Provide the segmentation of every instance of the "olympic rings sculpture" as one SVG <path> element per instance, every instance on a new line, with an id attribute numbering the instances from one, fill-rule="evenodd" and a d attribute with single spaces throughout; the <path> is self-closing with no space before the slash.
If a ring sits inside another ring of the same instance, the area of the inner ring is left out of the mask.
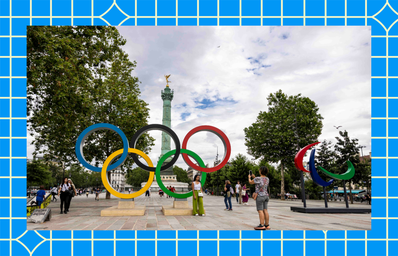
<path id="1" fill-rule="evenodd" d="M 180 142 L 175 132 L 166 126 L 158 124 L 153 124 L 145 126 L 138 130 L 133 136 L 129 143 L 127 138 L 121 129 L 115 126 L 107 123 L 101 123 L 88 126 L 79 136 L 76 142 L 75 148 L 75 152 L 79 162 L 87 169 L 97 172 L 101 172 L 101 179 L 106 189 L 114 196 L 124 199 L 131 199 L 142 195 L 152 184 L 155 174 L 160 188 L 168 195 L 177 198 L 187 198 L 193 195 L 193 191 L 183 194 L 174 193 L 168 190 L 161 181 L 160 172 L 169 168 L 175 164 L 180 154 L 182 154 L 185 163 L 194 169 L 203 172 L 201 184 L 204 185 L 206 178 L 206 173 L 214 172 L 226 165 L 230 157 L 231 151 L 231 146 L 228 137 L 222 131 L 215 127 L 206 125 L 196 127 L 187 133 L 183 141 L 182 148 L 180 148 Z M 83 146 L 88 136 L 99 130 L 110 130 L 116 132 L 122 138 L 123 144 L 123 148 L 118 150 L 110 155 L 105 161 L 103 167 L 96 167 L 88 163 L 85 159 L 83 153 Z M 130 153 L 136 165 L 150 173 L 149 178 L 145 186 L 138 191 L 131 194 L 123 194 L 113 189 L 109 182 L 106 172 L 116 169 L 123 164 Z M 222 140 L 224 147 L 224 160 L 216 166 L 208 169 L 201 158 L 195 153 L 186 148 L 189 138 L 196 133 L 201 131 L 206 131 L 211 132 L 216 135 Z M 152 162 L 148 156 L 143 152 L 135 148 L 138 140 L 141 135 L 152 130 L 160 130 L 167 133 L 173 140 L 177 149 L 170 151 L 161 157 L 156 167 L 154 167 Z M 170 162 L 163 166 L 162 165 L 166 159 L 174 154 L 174 156 Z M 111 165 L 112 160 L 121 154 L 120 159 Z M 139 155 L 146 161 L 147 165 L 143 164 L 138 158 Z M 193 163 L 188 156 L 192 156 L 199 165 Z"/>

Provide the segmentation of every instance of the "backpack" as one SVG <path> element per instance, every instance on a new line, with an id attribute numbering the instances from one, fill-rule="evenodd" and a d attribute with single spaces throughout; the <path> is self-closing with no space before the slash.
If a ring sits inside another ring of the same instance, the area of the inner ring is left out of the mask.
<path id="1" fill-rule="evenodd" d="M 234 191 L 231 185 L 230 190 L 231 194 L 234 195 Z"/>

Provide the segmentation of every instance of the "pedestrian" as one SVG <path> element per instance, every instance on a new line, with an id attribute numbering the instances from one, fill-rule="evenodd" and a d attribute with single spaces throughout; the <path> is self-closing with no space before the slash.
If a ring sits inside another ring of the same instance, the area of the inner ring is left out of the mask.
<path id="1" fill-rule="evenodd" d="M 167 188 L 166 186 L 167 190 L 168 190 L 172 192 L 171 190 L 171 186 L 167 186 Z M 169 195 L 167 195 L 167 198 L 169 198 Z"/>
<path id="2" fill-rule="evenodd" d="M 69 208 L 71 203 L 72 198 L 76 195 L 77 197 L 77 192 L 75 187 L 71 179 L 68 179 L 68 182 L 70 186 L 69 193 L 70 193 L 69 202 L 68 202 L 66 211 L 69 212 Z"/>
<path id="3" fill-rule="evenodd" d="M 95 199 L 97 201 L 99 201 L 99 195 L 100 191 L 99 188 L 96 188 L 95 191 L 95 196 L 96 194 Z"/>
<path id="4" fill-rule="evenodd" d="M 224 198 L 225 206 L 226 204 L 226 209 L 224 210 L 232 211 L 231 196 L 231 191 L 230 193 L 231 188 L 231 184 L 229 180 L 227 180 L 225 181 L 224 192 L 225 190 Z M 229 202 L 229 206 L 228 204 Z"/>
<path id="5" fill-rule="evenodd" d="M 249 184 L 255 184 L 255 192 L 253 195 L 253 199 L 256 200 L 256 207 L 259 214 L 260 224 L 254 229 L 259 230 L 270 230 L 269 223 L 269 216 L 267 208 L 268 207 L 269 195 L 267 190 L 269 183 L 269 178 L 265 176 L 268 174 L 268 170 L 266 166 L 261 166 L 259 170 L 260 177 L 255 177 L 254 174 L 249 175 Z"/>
<path id="6" fill-rule="evenodd" d="M 51 189 L 50 193 L 51 192 L 52 197 L 52 201 L 55 201 L 53 200 L 57 201 L 56 194 L 57 196 L 57 189 L 58 191 L 57 186 L 55 186 Z"/>
<path id="7" fill-rule="evenodd" d="M 194 182 L 192 182 L 193 200 L 193 214 L 194 216 L 198 216 L 198 214 L 204 217 L 205 216 L 203 204 L 203 192 L 200 180 L 200 177 L 197 173 L 194 178 Z"/>
<path id="8" fill-rule="evenodd" d="M 46 191 L 45 193 L 44 187 L 45 186 L 41 185 L 39 190 L 36 195 L 36 204 L 40 207 L 45 198 Z"/>
<path id="9" fill-rule="evenodd" d="M 89 193 L 89 189 L 86 189 L 86 196 L 88 199 Z"/>
<path id="10" fill-rule="evenodd" d="M 243 205 L 248 205 L 249 196 L 248 195 L 246 184 L 245 183 L 242 189 L 242 197 Z"/>
<path id="11" fill-rule="evenodd" d="M 67 205 L 69 201 L 69 192 L 70 186 L 68 182 L 68 178 L 65 177 L 61 185 L 58 190 L 58 196 L 60 196 L 61 201 L 60 206 L 60 210 L 61 210 L 60 214 L 64 214 L 63 213 L 67 214 Z"/>
<path id="12" fill-rule="evenodd" d="M 149 190 L 150 189 L 146 190 L 145 194 L 145 198 L 147 195 L 149 198 Z"/>
<path id="13" fill-rule="evenodd" d="M 129 195 L 131 192 L 131 188 L 129 188 L 128 192 L 129 190 Z"/>
<path id="14" fill-rule="evenodd" d="M 236 199 L 237 203 L 242 204 L 242 200 L 241 187 L 240 182 L 238 179 L 236 186 L 235 185 Z"/>
<path id="15" fill-rule="evenodd" d="M 164 193 L 159 187 L 159 196 L 162 197 L 163 197 Z"/>

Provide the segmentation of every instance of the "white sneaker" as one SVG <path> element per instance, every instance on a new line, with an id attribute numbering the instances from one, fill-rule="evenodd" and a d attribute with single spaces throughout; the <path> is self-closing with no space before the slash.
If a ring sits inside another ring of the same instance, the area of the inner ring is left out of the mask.
<path id="1" fill-rule="evenodd" d="M 198 216 L 198 214 L 195 214 L 195 216 Z"/>
<path id="2" fill-rule="evenodd" d="M 200 215 L 203 217 L 205 217 L 205 214 Z"/>

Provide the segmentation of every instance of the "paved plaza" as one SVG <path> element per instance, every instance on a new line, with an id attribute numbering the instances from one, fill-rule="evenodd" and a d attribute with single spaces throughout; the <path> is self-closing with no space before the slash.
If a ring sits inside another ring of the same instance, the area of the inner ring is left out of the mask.
<path id="1" fill-rule="evenodd" d="M 118 204 L 119 199 L 112 196 L 110 200 L 105 200 L 105 193 L 101 193 L 99 202 L 94 200 L 94 195 L 75 196 L 72 200 L 69 213 L 60 215 L 60 201 L 58 196 L 58 202 L 52 202 L 49 206 L 52 210 L 52 219 L 41 224 L 29 223 L 27 226 L 29 230 L 142 230 L 251 230 L 260 223 L 253 199 L 249 199 L 249 206 L 236 204 L 237 199 L 233 198 L 233 211 L 225 211 L 224 197 L 218 196 L 204 196 L 204 206 L 206 210 L 206 216 L 164 216 L 161 210 L 163 205 L 173 205 L 173 199 L 164 197 L 154 194 L 149 198 L 142 195 L 135 199 L 135 205 L 146 205 L 146 211 L 144 216 L 121 217 L 101 217 L 100 212 L 104 209 Z M 270 216 L 270 228 L 278 230 L 371 230 L 371 214 L 307 214 L 290 211 L 290 206 L 302 206 L 301 200 L 293 201 L 284 201 L 276 199 L 271 199 L 268 205 L 268 209 Z M 307 207 L 324 207 L 324 200 L 307 200 Z M 345 207 L 345 202 L 329 202 L 329 207 Z M 349 207 L 371 208 L 371 206 L 362 203 L 355 203 Z M 187 200 L 192 206 L 192 198 Z"/>

